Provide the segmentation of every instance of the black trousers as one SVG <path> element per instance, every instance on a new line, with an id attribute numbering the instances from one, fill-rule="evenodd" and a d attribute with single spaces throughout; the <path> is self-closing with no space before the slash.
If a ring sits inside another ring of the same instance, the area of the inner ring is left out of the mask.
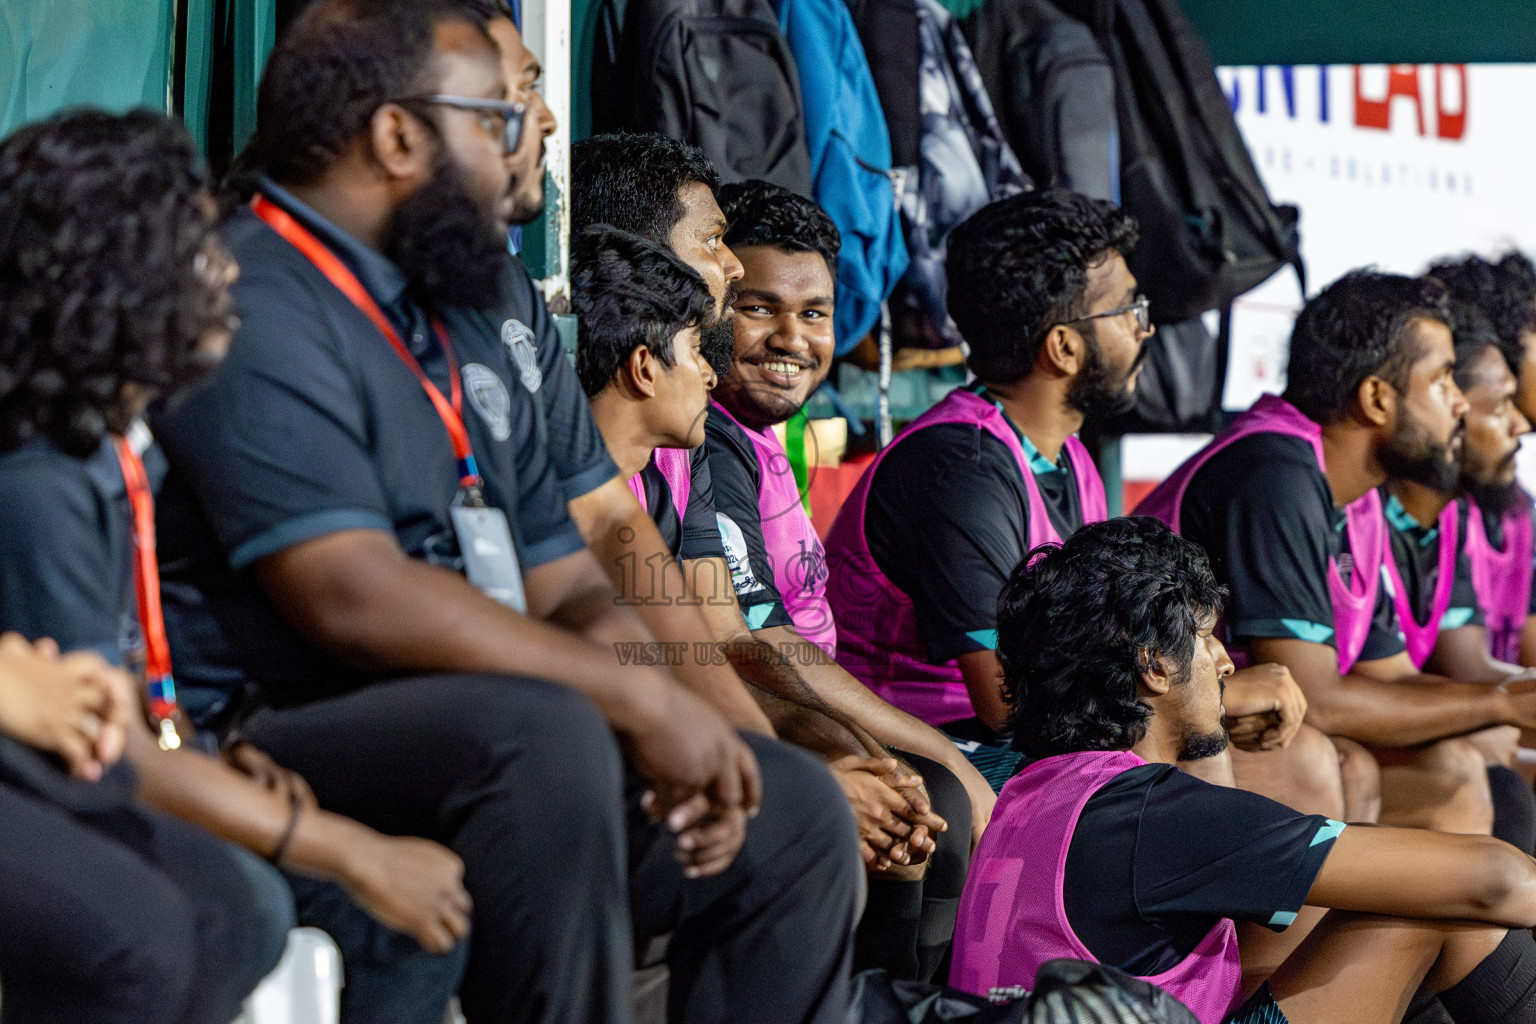
<path id="1" fill-rule="evenodd" d="M 919 755 L 893 749 L 892 753 L 922 776 L 935 812 L 949 824 L 948 831 L 935 835 L 935 848 L 923 880 L 908 882 L 870 877 L 869 898 L 855 938 L 854 971 L 880 968 L 896 979 L 930 982 L 952 941 L 960 899 L 970 861 L 971 803 L 962 783 L 943 765 Z"/>
<path id="2" fill-rule="evenodd" d="M 217 840 L 196 827 L 130 803 L 109 811 L 74 813 L 20 788 L 0 783 L 0 974 L 4 987 L 0 1018 L 7 1024 L 229 1024 L 252 989 L 278 963 L 293 919 L 292 901 L 280 874 L 253 855 Z"/>
<path id="3" fill-rule="evenodd" d="M 609 728 L 589 701 L 566 687 L 534 680 L 468 675 L 423 677 L 376 684 L 340 697 L 254 715 L 243 726 L 248 737 L 277 761 L 305 775 L 323 805 L 388 833 L 426 836 L 445 843 L 463 858 L 474 908 L 469 957 L 459 995 L 472 1024 L 536 1021 L 626 1024 L 629 1019 L 628 988 L 637 936 L 670 932 L 672 1021 L 682 1024 L 738 1022 L 841 1024 L 846 1010 L 853 920 L 861 870 L 852 815 L 828 772 L 807 755 L 775 742 L 748 737 L 763 767 L 764 809 L 749 825 L 747 843 L 729 870 L 713 879 L 687 881 L 673 857 L 672 837 L 639 810 L 640 783 L 625 766 Z"/>

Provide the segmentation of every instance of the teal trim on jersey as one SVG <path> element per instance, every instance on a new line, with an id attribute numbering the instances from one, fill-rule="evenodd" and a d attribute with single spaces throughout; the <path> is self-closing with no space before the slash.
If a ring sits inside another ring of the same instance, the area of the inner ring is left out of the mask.
<path id="1" fill-rule="evenodd" d="M 1345 823 L 1331 819 L 1327 819 L 1326 824 L 1320 828 L 1313 838 L 1309 846 L 1316 846 L 1336 839 L 1346 827 Z"/>
<path id="2" fill-rule="evenodd" d="M 1475 609 L 1468 607 L 1452 607 L 1445 612 L 1440 622 L 1439 630 L 1443 632 L 1461 627 L 1469 623 L 1474 617 Z"/>
<path id="3" fill-rule="evenodd" d="M 1006 411 L 1000 401 L 993 396 L 983 385 L 977 382 L 972 388 L 973 393 L 988 400 L 1003 414 L 1003 418 L 1018 438 L 1032 473 L 1037 476 L 1066 471 L 1062 462 L 1065 458 L 1064 449 L 1055 464 L 1047 460 L 1032 442 L 1007 415 Z"/>
<path id="4" fill-rule="evenodd" d="M 1276 911 L 1268 921 L 1269 928 L 1286 928 L 1294 922 L 1297 916 L 1297 912 Z"/>
<path id="5" fill-rule="evenodd" d="M 996 650 L 998 646 L 998 631 L 994 630 L 986 630 L 970 631 L 965 634 L 968 638 L 990 650 Z"/>
<path id="6" fill-rule="evenodd" d="M 744 615 L 750 630 L 760 629 L 767 620 L 776 606 L 775 603 L 770 602 L 749 607 L 744 610 Z"/>
<path id="7" fill-rule="evenodd" d="M 1309 642 L 1320 643 L 1326 643 L 1334 637 L 1334 630 L 1331 626 L 1299 619 L 1284 618 L 1279 620 L 1280 625 L 1287 629 L 1295 637 Z"/>
<path id="8" fill-rule="evenodd" d="M 1426 547 L 1438 538 L 1438 525 L 1426 528 L 1404 508 L 1396 495 L 1389 495 L 1384 506 L 1384 514 L 1390 525 L 1397 531 L 1415 539 L 1419 547 Z"/>

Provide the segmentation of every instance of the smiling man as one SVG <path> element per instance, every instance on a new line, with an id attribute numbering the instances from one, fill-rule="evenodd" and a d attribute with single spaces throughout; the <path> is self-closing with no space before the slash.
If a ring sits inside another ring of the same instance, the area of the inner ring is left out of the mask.
<path id="1" fill-rule="evenodd" d="M 669 932 L 673 1019 L 684 1022 L 842 1020 L 858 881 L 854 824 L 825 769 L 803 754 L 762 736 L 744 735 L 662 665 L 622 664 L 619 649 L 657 639 L 617 593 L 571 518 L 530 367 L 492 314 L 504 300 L 506 213 L 516 196 L 527 104 L 514 99 L 484 20 L 448 0 L 323 0 L 287 29 L 262 77 L 254 152 L 259 197 L 229 220 L 224 238 L 245 271 L 233 294 L 245 317 L 221 369 L 158 422 L 181 491 L 175 550 L 162 549 L 183 675 L 205 692 L 259 689 L 264 703 L 240 727 L 282 764 L 304 771 L 320 801 L 390 833 L 437 838 L 461 856 L 474 905 L 469 960 L 459 995 L 469 1020 L 627 1022 L 635 939 Z"/>

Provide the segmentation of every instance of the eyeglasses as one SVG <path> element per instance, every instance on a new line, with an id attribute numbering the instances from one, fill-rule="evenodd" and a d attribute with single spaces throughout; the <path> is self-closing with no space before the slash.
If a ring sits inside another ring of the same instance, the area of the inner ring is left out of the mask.
<path id="1" fill-rule="evenodd" d="M 1106 311 L 1092 314 L 1062 322 L 1062 325 L 1084 322 L 1090 320 L 1119 316 L 1134 311 L 1136 315 L 1136 323 L 1139 330 L 1144 332 L 1151 330 L 1150 305 L 1148 298 L 1139 294 L 1131 304 Z"/>
<path id="2" fill-rule="evenodd" d="M 505 153 L 509 155 L 516 151 L 520 142 L 527 108 L 526 104 L 476 97 L 470 97 L 447 94 L 430 94 L 418 96 L 404 97 L 394 101 L 398 103 L 414 102 L 438 105 L 475 112 L 479 117 L 482 127 L 490 134 L 496 134 L 498 130 L 494 122 L 498 117 L 502 123 L 500 129 Z"/>

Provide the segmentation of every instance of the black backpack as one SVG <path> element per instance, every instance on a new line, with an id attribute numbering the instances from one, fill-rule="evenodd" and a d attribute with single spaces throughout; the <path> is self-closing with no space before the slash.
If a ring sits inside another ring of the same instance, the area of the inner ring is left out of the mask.
<path id="1" fill-rule="evenodd" d="M 1113 67 L 1116 83 L 1121 159 L 1121 205 L 1139 221 L 1142 237 L 1129 262 L 1150 300 L 1157 323 L 1175 323 L 1227 305 L 1232 299 L 1262 283 L 1288 262 L 1295 268 L 1305 293 L 1304 269 L 1298 248 L 1297 209 L 1272 204 L 1240 135 L 1205 44 L 1175 0 L 1057 0 L 1063 11 L 1091 26 Z"/>
<path id="2" fill-rule="evenodd" d="M 1114 72 L 1106 55 L 1089 26 L 1063 13 L 1048 0 L 990 0 L 968 17 L 962 25 L 988 93 L 992 98 L 1005 135 L 1023 167 L 1039 187 L 1063 186 L 1097 198 L 1113 200 L 1118 193 L 1119 158 Z"/>
<path id="3" fill-rule="evenodd" d="M 1094 1024 L 1198 1024 L 1197 1018 L 1179 1000 L 1152 984 L 1113 967 L 1060 958 L 1041 965 L 1032 991 L 994 1004 L 984 998 L 937 985 L 891 979 L 883 970 L 866 971 L 855 977 L 853 998 L 846 1024 Z"/>
<path id="4" fill-rule="evenodd" d="M 653 131 L 697 145 L 706 153 L 725 182 L 762 178 L 808 197 L 813 194 L 797 68 L 770 0 L 601 0 L 594 48 L 591 93 L 594 131 Z"/>

